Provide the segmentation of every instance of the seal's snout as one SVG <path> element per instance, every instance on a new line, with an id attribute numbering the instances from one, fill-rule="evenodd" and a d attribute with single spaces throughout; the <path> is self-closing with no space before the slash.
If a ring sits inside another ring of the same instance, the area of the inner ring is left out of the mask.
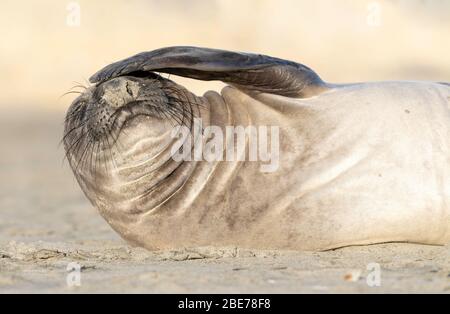
<path id="1" fill-rule="evenodd" d="M 92 137 L 97 140 L 107 136 L 114 131 L 115 128 L 120 127 L 118 124 L 127 112 L 126 106 L 135 102 L 139 96 L 139 90 L 144 87 L 144 84 L 124 77 L 119 77 L 95 86 L 87 104 L 90 116 L 90 118 L 87 123 L 87 126 Z"/>
<path id="2" fill-rule="evenodd" d="M 144 87 L 144 84 L 124 77 L 119 77 L 106 82 L 99 85 L 97 89 L 97 93 L 98 101 L 101 105 L 105 106 L 109 106 L 113 108 L 119 108 L 128 104 L 134 101 L 138 98 L 140 89 Z"/>

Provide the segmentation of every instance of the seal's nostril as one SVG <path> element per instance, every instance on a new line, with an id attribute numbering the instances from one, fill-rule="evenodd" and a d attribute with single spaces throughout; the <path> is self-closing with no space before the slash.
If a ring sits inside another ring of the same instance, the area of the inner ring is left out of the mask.
<path id="1" fill-rule="evenodd" d="M 134 97 L 132 89 L 130 87 L 129 82 L 126 82 L 125 86 L 126 88 L 127 93 L 131 96 Z"/>

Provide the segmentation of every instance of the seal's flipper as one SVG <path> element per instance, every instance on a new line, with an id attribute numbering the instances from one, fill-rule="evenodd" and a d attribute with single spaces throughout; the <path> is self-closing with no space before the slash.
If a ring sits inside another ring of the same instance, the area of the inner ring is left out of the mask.
<path id="1" fill-rule="evenodd" d="M 304 65 L 289 61 L 263 55 L 235 52 L 213 49 L 183 46 L 160 49 L 148 52 L 144 52 L 123 60 L 110 64 L 92 76 L 89 80 L 93 83 L 103 82 L 117 76 L 130 75 L 141 72 L 162 72 L 206 81 L 219 80 L 235 86 L 241 89 L 276 94 L 291 97 L 310 97 L 327 90 L 327 86 L 314 71 Z"/>

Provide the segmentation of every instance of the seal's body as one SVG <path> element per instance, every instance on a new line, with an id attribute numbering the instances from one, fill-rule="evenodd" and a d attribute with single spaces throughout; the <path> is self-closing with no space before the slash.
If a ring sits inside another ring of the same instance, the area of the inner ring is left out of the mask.
<path id="1" fill-rule="evenodd" d="M 183 48 L 181 58 L 178 49 L 141 54 L 106 68 L 92 78 L 99 83 L 87 91 L 69 110 L 65 141 L 68 157 L 78 181 L 88 197 L 114 229 L 130 242 L 151 249 L 207 245 L 278 249 L 324 250 L 345 246 L 389 242 L 411 242 L 429 244 L 444 244 L 450 242 L 450 87 L 444 84 L 421 82 L 389 82 L 336 85 L 324 83 L 309 68 L 269 57 L 238 54 L 238 63 L 232 53 L 198 48 Z M 141 104 L 142 99 L 163 109 L 166 103 L 179 104 L 169 109 L 182 114 L 174 119 L 184 125 L 182 118 L 200 118 L 204 126 L 216 126 L 224 130 L 228 126 L 279 126 L 279 166 L 274 172 L 261 172 L 262 161 L 174 161 L 171 148 L 175 140 L 171 135 L 173 126 L 168 119 L 145 110 Z M 202 79 L 220 79 L 234 86 L 224 88 L 221 94 L 209 91 L 202 97 L 196 97 L 180 86 L 163 78 L 145 77 L 139 71 L 157 70 Z M 90 159 L 84 158 L 83 151 L 87 151 Z M 86 112 L 81 119 L 76 112 Z"/>

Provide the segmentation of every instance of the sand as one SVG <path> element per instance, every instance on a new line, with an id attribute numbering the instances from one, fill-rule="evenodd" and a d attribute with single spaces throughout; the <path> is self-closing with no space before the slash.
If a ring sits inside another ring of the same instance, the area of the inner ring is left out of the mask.
<path id="1" fill-rule="evenodd" d="M 222 248 L 203 247 L 169 251 L 150 252 L 140 248 L 132 248 L 117 236 L 85 198 L 74 179 L 67 164 L 63 162 L 63 148 L 58 146 L 62 131 L 63 111 L 47 111 L 39 109 L 32 111 L 28 109 L 16 109 L 5 115 L 0 115 L 0 138 L 2 145 L 0 160 L 1 175 L 0 188 L 0 293 L 88 293 L 111 292 L 187 293 L 341 293 L 426 292 L 450 293 L 450 247 L 429 246 L 410 244 L 387 244 L 347 248 L 325 252 L 262 251 L 241 249 L 232 247 Z M 68 265 L 80 266 L 80 275 L 73 271 Z M 374 272 L 373 263 L 377 263 L 380 268 L 379 276 Z M 379 282 L 370 279 L 379 278 Z"/>

